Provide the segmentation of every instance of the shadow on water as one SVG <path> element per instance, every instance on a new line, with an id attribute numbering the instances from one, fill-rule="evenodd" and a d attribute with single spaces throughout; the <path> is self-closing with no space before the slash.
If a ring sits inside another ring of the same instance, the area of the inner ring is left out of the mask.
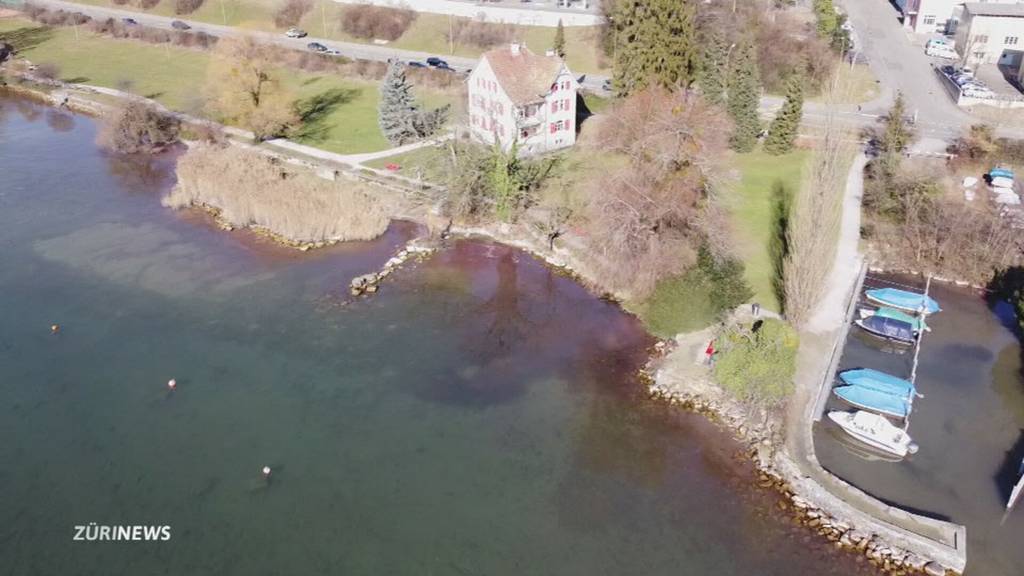
<path id="1" fill-rule="evenodd" d="M 1024 429 L 1021 429 L 1019 438 L 1008 452 L 1006 459 L 1002 466 L 999 468 L 993 478 L 998 490 L 1004 501 L 1008 499 L 1015 484 L 1020 477 L 1024 463 Z"/>
<path id="2" fill-rule="evenodd" d="M 47 110 L 46 120 L 49 127 L 55 131 L 63 133 L 72 131 L 75 127 L 75 123 L 74 116 L 56 109 Z"/>

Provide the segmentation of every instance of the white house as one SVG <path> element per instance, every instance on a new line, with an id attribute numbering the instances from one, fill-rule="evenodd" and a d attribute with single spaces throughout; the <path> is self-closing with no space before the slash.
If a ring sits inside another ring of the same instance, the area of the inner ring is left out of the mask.
<path id="1" fill-rule="evenodd" d="M 963 18 L 965 0 L 896 0 L 897 5 L 903 13 L 903 26 L 919 34 L 929 34 L 934 33 L 951 34 L 955 33 L 960 22 Z M 1018 4 L 1023 0 L 985 0 L 985 3 L 994 4 Z"/>
<path id="2" fill-rule="evenodd" d="M 976 65 L 995 63 L 1015 68 L 1021 65 L 1024 48 L 1024 4 L 966 3 L 962 19 L 956 34 L 956 46 L 968 63 Z"/>
<path id="3" fill-rule="evenodd" d="M 515 143 L 523 154 L 535 154 L 572 146 L 576 139 L 576 102 L 578 83 L 562 59 L 555 54 L 537 55 L 521 44 L 514 43 L 508 46 L 492 50 L 484 54 L 468 78 L 469 120 L 472 134 L 478 140 L 492 145 L 497 140 L 506 151 Z"/>

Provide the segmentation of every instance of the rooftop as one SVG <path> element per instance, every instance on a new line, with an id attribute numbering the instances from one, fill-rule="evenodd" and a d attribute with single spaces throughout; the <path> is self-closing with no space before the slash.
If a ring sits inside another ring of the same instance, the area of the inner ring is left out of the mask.
<path id="1" fill-rule="evenodd" d="M 973 15 L 978 16 L 1011 17 L 1024 17 L 1024 4 L 1019 3 L 1011 4 L 998 4 L 979 2 L 970 2 L 965 4 L 965 9 Z"/>
<path id="2" fill-rule="evenodd" d="M 513 44 L 486 52 L 483 56 L 489 63 L 503 89 L 516 106 L 541 100 L 549 91 L 564 63 L 560 57 L 534 54 L 525 45 Z"/>

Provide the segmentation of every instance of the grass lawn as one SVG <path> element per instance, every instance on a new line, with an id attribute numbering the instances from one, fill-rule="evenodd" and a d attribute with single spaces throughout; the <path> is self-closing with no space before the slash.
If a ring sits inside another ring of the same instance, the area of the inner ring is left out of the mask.
<path id="1" fill-rule="evenodd" d="M 400 167 L 394 173 L 410 178 L 420 178 L 425 181 L 436 184 L 444 184 L 446 175 L 444 159 L 442 155 L 446 153 L 447 147 L 443 146 L 429 146 L 401 154 L 398 154 L 364 163 L 371 168 L 383 169 L 392 164 Z"/>
<path id="2" fill-rule="evenodd" d="M 653 293 L 643 302 L 627 305 L 628 309 L 637 314 L 650 332 L 661 338 L 671 338 L 680 333 L 699 330 L 713 323 L 716 318 L 716 312 L 711 299 L 708 285 L 703 280 L 703 275 L 694 266 L 685 274 L 659 282 Z"/>
<path id="3" fill-rule="evenodd" d="M 193 113 L 199 109 L 210 57 L 208 52 L 129 40 L 120 40 L 92 34 L 81 30 L 77 36 L 72 28 L 44 29 L 24 20 L 0 19 L 0 35 L 10 38 L 16 46 L 24 46 L 23 54 L 36 64 L 50 62 L 59 65 L 61 79 L 115 88 L 129 81 L 133 92 L 156 100 L 173 109 Z M 282 82 L 298 97 L 300 106 L 318 98 L 326 112 L 305 124 L 295 140 L 338 153 L 372 152 L 390 147 L 377 125 L 378 83 L 325 73 L 315 74 L 288 69 L 280 71 Z M 426 105 L 436 106 L 449 100 L 443 93 L 422 91 Z"/>
<path id="4" fill-rule="evenodd" d="M 780 305 L 774 287 L 776 275 L 773 248 L 778 237 L 777 203 L 781 197 L 789 197 L 800 187 L 803 168 L 810 157 L 810 151 L 801 150 L 782 156 L 772 156 L 759 150 L 748 154 L 735 154 L 732 159 L 733 167 L 740 173 L 740 180 L 722 192 L 731 214 L 737 245 L 737 251 L 745 265 L 745 276 L 754 292 L 754 301 L 758 302 L 766 309 L 780 312 Z"/>
<path id="5" fill-rule="evenodd" d="M 273 23 L 274 12 L 283 4 L 284 0 L 208 0 L 195 12 L 180 18 L 191 20 L 268 31 L 278 30 Z M 388 45 L 400 49 L 433 53 L 441 56 L 450 54 L 467 57 L 478 57 L 484 50 L 475 46 L 457 45 L 452 49 L 446 37 L 450 22 L 447 15 L 420 13 L 405 34 Z M 299 26 L 314 36 L 350 42 L 368 43 L 370 41 L 348 35 L 341 28 L 340 17 L 347 6 L 330 0 L 315 0 L 313 8 L 301 21 Z M 596 43 L 597 27 L 565 27 L 567 62 L 572 70 L 579 73 L 596 73 L 601 71 Z M 536 52 L 542 52 L 551 46 L 555 33 L 555 28 L 536 26 L 519 26 L 519 38 Z M 105 6 L 175 17 L 173 0 L 163 0 L 151 10 L 145 11 L 132 4 L 117 6 L 110 0 L 75 0 L 83 4 Z"/>
<path id="6" fill-rule="evenodd" d="M 859 64 L 852 67 L 843 64 L 838 71 L 839 77 L 836 92 L 835 103 L 840 104 L 850 105 L 861 104 L 873 100 L 879 96 L 879 84 L 867 65 Z M 825 102 L 825 96 L 819 94 L 809 100 L 816 102 Z"/>

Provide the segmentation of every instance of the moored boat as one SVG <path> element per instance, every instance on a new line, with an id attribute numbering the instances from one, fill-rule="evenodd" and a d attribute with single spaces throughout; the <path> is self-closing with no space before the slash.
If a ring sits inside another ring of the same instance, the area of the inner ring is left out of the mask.
<path id="1" fill-rule="evenodd" d="M 909 414 L 910 406 L 909 397 L 905 398 L 892 394 L 854 385 L 834 387 L 833 394 L 854 407 L 897 418 L 904 418 Z"/>
<path id="2" fill-rule="evenodd" d="M 861 308 L 857 311 L 861 319 L 866 319 L 873 316 L 889 318 L 910 324 L 915 331 L 930 331 L 930 329 L 925 323 L 924 317 L 915 316 L 894 308 L 884 306 L 876 309 L 872 308 Z"/>
<path id="3" fill-rule="evenodd" d="M 839 373 L 838 377 L 843 383 L 853 386 L 857 386 L 891 394 L 903 398 L 910 398 L 916 391 L 914 386 L 911 382 L 874 369 L 863 368 L 849 370 Z"/>
<path id="4" fill-rule="evenodd" d="M 918 452 L 918 447 L 906 432 L 879 415 L 859 410 L 855 412 L 832 411 L 828 413 L 829 418 L 848 434 L 866 444 L 873 447 L 901 457 Z"/>
<path id="5" fill-rule="evenodd" d="M 864 293 L 868 300 L 875 302 L 881 305 L 912 313 L 919 313 L 923 311 L 932 314 L 942 311 L 935 300 L 925 295 L 894 288 L 869 289 Z"/>
<path id="6" fill-rule="evenodd" d="M 870 333 L 885 339 L 907 344 L 915 343 L 918 333 L 911 324 L 902 321 L 875 315 L 867 318 L 855 320 L 855 324 L 862 329 Z"/>

